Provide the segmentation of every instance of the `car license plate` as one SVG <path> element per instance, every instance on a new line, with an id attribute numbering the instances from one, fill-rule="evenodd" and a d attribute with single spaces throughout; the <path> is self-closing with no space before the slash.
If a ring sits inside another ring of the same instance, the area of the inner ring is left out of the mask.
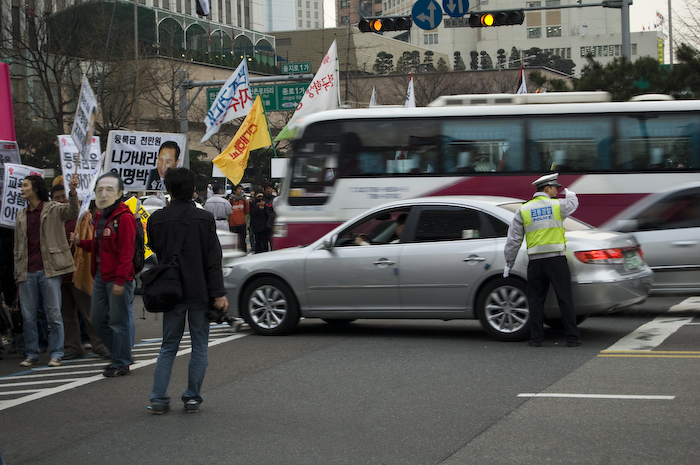
<path id="1" fill-rule="evenodd" d="M 624 257 L 627 269 L 635 269 L 641 266 L 641 262 L 638 255 L 635 251 L 629 251 L 624 253 Z"/>

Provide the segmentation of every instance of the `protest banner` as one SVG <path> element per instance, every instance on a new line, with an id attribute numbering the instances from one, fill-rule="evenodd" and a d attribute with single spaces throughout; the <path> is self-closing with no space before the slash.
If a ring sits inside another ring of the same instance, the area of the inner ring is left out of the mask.
<path id="1" fill-rule="evenodd" d="M 97 100 L 85 75 L 83 75 L 79 99 L 74 119 L 71 136 L 78 150 L 79 154 L 84 154 L 89 145 L 94 133 L 95 123 L 97 115 Z"/>
<path id="2" fill-rule="evenodd" d="M 94 192 L 97 180 L 104 172 L 104 163 L 106 156 L 106 151 L 100 157 L 95 169 L 89 174 L 89 182 L 86 194 L 82 200 L 78 218 L 78 224 L 80 224 L 82 218 L 89 209 L 90 203 L 96 197 Z M 64 182 L 66 177 L 64 175 Z"/>
<path id="3" fill-rule="evenodd" d="M 236 118 L 246 116 L 254 103 L 251 97 L 249 76 L 247 66 L 247 60 L 243 60 L 218 93 L 206 115 L 204 121 L 207 131 L 200 142 L 205 142 L 214 134 L 218 132 L 221 124 L 228 122 Z"/>
<path id="4" fill-rule="evenodd" d="M 256 98 L 252 108 L 238 130 L 231 142 L 223 152 L 215 157 L 212 161 L 226 176 L 235 185 L 240 183 L 248 163 L 250 151 L 272 145 L 266 117 L 263 108 L 259 94 Z"/>
<path id="5" fill-rule="evenodd" d="M 148 259 L 154 252 L 148 247 L 147 222 L 150 215 L 146 209 L 139 203 L 135 196 L 133 196 L 124 202 L 130 209 L 134 214 L 138 213 L 140 221 L 139 224 L 143 229 L 144 235 L 144 259 Z"/>
<path id="6" fill-rule="evenodd" d="M 95 171 L 102 159 L 101 155 L 99 137 L 92 137 L 92 142 L 87 150 L 80 155 L 70 135 L 58 135 L 58 141 L 61 166 L 65 191 L 69 192 L 69 188 L 70 180 L 73 174 L 77 174 L 79 178 L 79 183 L 76 190 L 80 199 L 84 199 L 89 194 L 90 182 Z"/>
<path id="7" fill-rule="evenodd" d="M 121 131 L 109 131 L 105 163 L 105 172 L 112 171 L 118 174 L 124 182 L 125 191 L 166 191 L 162 180 L 168 168 L 184 167 L 184 158 L 188 153 L 182 153 L 186 147 L 186 136 L 182 134 L 156 133 Z"/>
<path id="8" fill-rule="evenodd" d="M 296 129 L 298 122 L 302 120 L 309 115 L 317 112 L 339 108 L 340 104 L 339 69 L 338 70 L 337 47 L 335 39 L 329 49 L 311 83 L 307 88 L 303 97 L 287 125 L 289 130 Z"/>
<path id="9" fill-rule="evenodd" d="M 24 165 L 11 163 L 5 163 L 4 168 L 2 210 L 0 213 L 0 226 L 11 228 L 15 227 L 17 213 L 23 208 L 27 206 L 28 202 L 21 196 L 21 188 L 24 178 L 30 175 L 35 175 L 44 176 L 44 170 Z"/>
<path id="10" fill-rule="evenodd" d="M 17 142 L 13 141 L 0 141 L 0 198 L 2 197 L 3 187 L 4 164 L 8 163 L 21 164 L 21 161 Z"/>

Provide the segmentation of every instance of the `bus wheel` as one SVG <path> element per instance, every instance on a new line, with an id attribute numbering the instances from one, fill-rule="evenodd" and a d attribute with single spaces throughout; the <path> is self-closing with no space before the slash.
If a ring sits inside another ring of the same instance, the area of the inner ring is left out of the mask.
<path id="1" fill-rule="evenodd" d="M 530 316 L 527 299 L 526 284 L 517 278 L 507 278 L 503 279 L 497 279 L 489 283 L 482 289 L 477 298 L 476 311 L 483 328 L 493 338 L 503 341 L 521 341 L 529 338 L 530 328 Z"/>
<path id="2" fill-rule="evenodd" d="M 297 324 L 300 318 L 300 311 L 295 296 L 289 287 L 280 279 L 273 277 L 263 277 L 255 280 L 245 289 L 241 307 L 241 315 L 249 325 L 256 333 L 264 335 L 283 335 L 289 333 Z"/>

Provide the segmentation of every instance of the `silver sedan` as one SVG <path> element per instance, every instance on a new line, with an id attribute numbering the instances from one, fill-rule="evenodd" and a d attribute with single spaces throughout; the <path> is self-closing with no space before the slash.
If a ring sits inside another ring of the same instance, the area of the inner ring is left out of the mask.
<path id="1" fill-rule="evenodd" d="M 600 227 L 607 229 L 632 233 L 645 249 L 645 259 L 654 272 L 654 283 L 652 292 L 656 294 L 684 294 L 700 292 L 700 181 L 676 186 L 648 196 L 628 208 Z"/>
<path id="2" fill-rule="evenodd" d="M 444 319 L 479 319 L 486 332 L 497 339 L 507 341 L 523 340 L 529 336 L 529 315 L 526 293 L 527 256 L 523 247 L 508 278 L 501 277 L 505 263 L 503 252 L 509 223 L 522 201 L 500 197 L 455 196 L 419 198 L 393 202 L 373 209 L 345 223 L 310 245 L 248 256 L 234 261 L 225 274 L 229 303 L 258 334 L 279 335 L 291 332 L 301 317 L 322 319 L 330 323 L 345 324 L 361 318 Z M 566 219 L 567 259 L 571 269 L 576 310 L 579 316 L 613 311 L 641 302 L 648 296 L 652 282 L 652 271 L 644 262 L 641 248 L 632 235 L 595 229 L 574 219 Z M 548 324 L 557 325 L 559 311 L 551 291 L 545 312 Z"/>

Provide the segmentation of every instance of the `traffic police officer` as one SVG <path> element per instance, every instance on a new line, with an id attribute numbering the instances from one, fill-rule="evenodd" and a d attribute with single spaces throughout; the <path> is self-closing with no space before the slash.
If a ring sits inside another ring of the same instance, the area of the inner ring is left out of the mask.
<path id="1" fill-rule="evenodd" d="M 565 254 L 565 239 L 563 220 L 574 212 L 579 204 L 576 194 L 565 188 L 565 197 L 562 201 L 557 198 L 558 189 L 562 187 L 557 181 L 558 172 L 541 177 L 532 183 L 538 189 L 531 200 L 524 203 L 516 213 L 510 226 L 504 252 L 506 263 L 503 276 L 508 277 L 525 236 L 528 256 L 527 286 L 531 331 L 529 345 L 540 348 L 544 335 L 543 327 L 544 305 L 550 283 L 555 291 L 567 340 L 567 346 L 574 347 L 581 344 L 577 326 L 571 286 L 571 277 Z"/>

